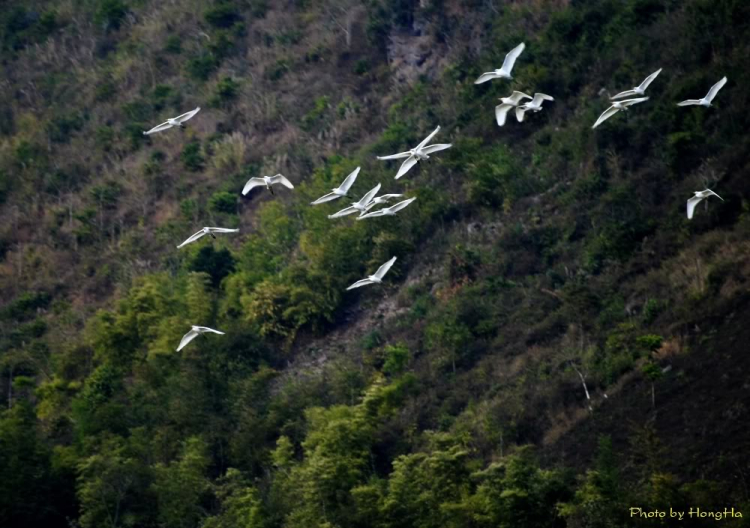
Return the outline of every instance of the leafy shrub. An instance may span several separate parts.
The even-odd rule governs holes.
[[[201,147],[199,142],[191,142],[185,146],[181,154],[181,160],[186,168],[191,171],[195,172],[199,171],[203,168],[205,160],[201,152]]]
[[[236,213],[237,205],[237,201],[236,194],[224,191],[220,191],[212,195],[209,201],[209,207],[212,211],[221,213],[234,214]]]
[[[51,141],[58,143],[66,143],[70,141],[70,136],[73,132],[78,131],[83,127],[84,121],[83,116],[76,113],[75,113],[64,116],[60,116],[53,119],[47,126],[47,132]]]
[[[106,183],[93,187],[90,191],[91,197],[98,203],[105,207],[109,208],[114,207],[122,191],[121,186],[116,182],[106,182]]]
[[[171,35],[165,40],[164,50],[165,52],[176,55],[182,53],[182,42],[181,38],[177,35]]]
[[[152,110],[149,104],[142,99],[138,99],[127,103],[122,106],[122,110],[129,121],[139,122],[148,122],[152,117]]]
[[[356,61],[353,71],[357,75],[363,75],[370,71],[371,66],[369,61],[366,59],[360,59]]]
[[[219,30],[214,35],[212,39],[207,46],[209,51],[216,57],[217,61],[220,61],[230,55],[235,48],[235,43],[233,39],[226,30]]]
[[[279,44],[283,46],[287,46],[296,44],[300,42],[302,38],[302,32],[297,29],[285,31],[276,36],[276,40]]]
[[[41,42],[54,32],[58,25],[56,12],[54,10],[46,11],[40,15],[36,12],[32,11],[28,11],[23,7],[19,5],[9,9],[9,11],[5,17],[4,31],[2,33],[2,48],[10,50],[19,50],[29,44]]]
[[[197,80],[206,80],[215,71],[219,64],[219,61],[215,55],[211,53],[205,53],[200,56],[190,59],[187,64],[187,71],[190,77]]]
[[[236,98],[239,91],[240,84],[231,78],[225,77],[218,82],[215,91],[215,101],[219,103],[226,103]]]
[[[385,347],[385,361],[383,365],[382,370],[384,373],[394,375],[403,372],[407,365],[410,359],[410,353],[408,348],[402,343]]]
[[[151,103],[154,110],[160,110],[167,106],[178,106],[180,101],[179,93],[178,93],[170,86],[161,84],[157,84],[153,89],[151,97]]]
[[[329,100],[328,96],[322,96],[315,99],[313,109],[308,112],[302,119],[303,128],[308,129],[312,127],[322,116],[329,107]]]
[[[221,2],[219,4],[209,8],[204,13],[204,19],[211,25],[217,28],[228,28],[232,26],[237,22],[241,21],[242,19],[241,15],[236,6],[235,6],[228,2]]]
[[[108,101],[112,99],[116,92],[116,87],[115,83],[110,80],[104,80],[96,86],[94,96],[96,101],[100,102],[104,102]]]
[[[94,16],[94,22],[99,25],[103,26],[105,30],[112,29],[118,29],[128,12],[127,6],[120,0],[99,0]]]
[[[230,251],[226,249],[215,250],[212,245],[208,245],[201,248],[197,254],[192,260],[189,265],[190,271],[207,273],[211,278],[212,286],[217,287],[221,282],[221,280],[235,270],[235,260]]]
[[[506,202],[512,202],[528,193],[532,190],[527,183],[521,164],[515,159],[507,146],[502,145],[485,151],[468,170],[469,182],[469,197],[472,203],[493,207],[501,206]]]
[[[28,292],[23,294],[6,306],[2,313],[2,317],[6,319],[24,320],[34,315],[39,309],[46,309],[49,305],[52,299],[51,295],[47,292],[43,291],[37,292]]]
[[[273,65],[266,69],[264,73],[266,78],[272,81],[277,81],[281,79],[290,69],[289,61],[285,59],[278,59]]]

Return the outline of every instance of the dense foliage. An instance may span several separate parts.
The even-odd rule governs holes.
[[[278,4],[264,0],[32,0],[0,9],[0,52],[5,74],[0,86],[0,385],[8,400],[0,414],[0,526],[330,528],[597,527],[652,526],[660,521],[629,518],[630,508],[717,511],[733,507],[750,517],[746,340],[750,338],[748,161],[750,5],[740,0],[466,1],[310,0]],[[396,218],[328,220],[344,201],[308,206],[358,166],[363,168],[353,190],[357,197],[377,184],[418,198]],[[498,129],[491,113],[497,100],[514,89],[554,95],[544,111]],[[439,123],[439,140],[455,144],[394,182],[397,166],[374,158],[413,146]],[[591,130],[609,94],[629,88],[660,67],[665,70],[649,89],[650,101]],[[478,74],[500,66],[506,52],[523,40],[527,46],[510,80],[473,85]],[[283,172],[297,187],[239,196],[248,177]],[[198,105],[204,109],[186,128],[146,137],[141,131]],[[395,255],[398,259],[383,285],[349,292],[344,288]],[[724,74],[730,80],[711,108],[677,108],[675,101],[701,96]],[[700,206],[692,222],[684,218],[685,199],[708,185],[727,200]],[[207,237],[178,251],[173,247],[205,224],[241,229],[240,236]],[[192,323],[219,328],[227,335],[200,337],[179,353],[173,350]],[[714,526],[715,520],[702,518],[689,526]],[[728,518],[723,526],[741,526],[747,520]]]

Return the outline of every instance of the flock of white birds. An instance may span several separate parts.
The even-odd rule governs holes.
[[[402,198],[403,194],[386,194],[377,196],[382,184],[378,184],[359,199],[340,211],[327,216],[332,219],[359,213],[357,220],[386,216],[394,216],[417,199],[413,197],[399,202],[391,206],[369,212],[374,206],[386,204],[392,200]],[[515,90],[511,95],[500,99],[501,103],[495,107],[495,115],[498,126],[504,126],[508,112],[513,109],[518,122],[523,122],[526,112],[541,112],[544,101],[554,101],[554,97],[541,93],[535,93],[533,97]],[[399,179],[418,163],[429,159],[430,154],[450,148],[452,144],[428,144],[442,128],[438,127],[415,147],[407,151],[385,156],[377,156],[378,160],[404,159],[394,179]],[[649,97],[643,97],[647,88],[661,72],[661,68],[645,78],[640,85],[611,97],[612,105],[602,113],[592,127],[597,127],[620,111],[627,111],[630,106],[647,101]],[[521,43],[507,54],[501,68],[482,74],[474,83],[479,84],[495,79],[512,79],[511,73],[515,63],[525,48],[525,44]],[[272,176],[252,177],[243,188],[242,194],[246,195],[255,187],[264,187],[274,195],[273,186],[278,184],[293,190],[294,186],[282,173]],[[310,204],[315,205],[332,201],[347,196],[360,171],[358,166],[340,185]],[[166,121],[142,133],[148,135],[175,127],[184,128],[186,122],[192,118],[201,110],[198,108]],[[375,273],[350,285],[347,290],[381,282],[396,260],[395,256],[379,267]],[[700,99],[690,99],[677,103],[678,107],[694,105],[709,107],[719,91],[728,81],[724,76],[719,82],[712,86],[706,96]],[[196,241],[206,235],[216,238],[215,233],[234,233],[240,230],[216,227],[204,227],[180,244],[179,248]],[[177,352],[199,335],[206,333],[225,334],[209,327],[193,325],[180,341]],[[710,189],[694,192],[693,197],[687,200],[687,218],[692,219],[697,204],[712,195],[724,200]],[[531,101],[522,103],[526,98]]]

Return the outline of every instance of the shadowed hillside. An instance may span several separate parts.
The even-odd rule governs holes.
[[[267,0],[58,0],[9,3],[0,13],[0,324],[0,383],[5,404],[0,412],[0,526],[333,528],[598,527],[651,526],[660,521],[629,518],[629,508],[750,512],[746,349],[750,267],[749,98],[750,6],[738,0],[472,1],[350,0],[271,2]],[[380,183],[382,192],[418,198],[394,218],[327,218]],[[542,111],[497,127],[493,108],[514,90],[551,94]],[[440,124],[435,142],[454,144],[394,180],[400,162],[375,159],[413,147]],[[660,67],[664,69],[646,91],[649,99],[591,129],[612,95],[635,86]],[[525,42],[510,79],[474,85],[479,74],[500,67],[506,52]],[[248,178],[283,173],[296,187],[239,194]],[[361,172],[347,198],[311,207],[359,165]],[[201,111],[184,127],[146,136],[143,131],[200,105]],[[398,259],[382,284],[345,290],[395,255]],[[729,80],[709,108],[676,106],[683,99],[702,97],[724,75]],[[239,232],[175,247],[203,226],[239,228]],[[199,336],[179,353],[174,350],[191,325],[207,325],[227,334]],[[722,196],[700,203],[692,220],[685,218],[686,199],[708,186]],[[715,526],[716,519],[666,519],[660,525]],[[726,518],[723,526],[745,526],[746,519]]]

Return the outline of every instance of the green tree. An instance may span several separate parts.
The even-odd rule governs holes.
[[[180,528],[192,528],[197,527],[206,515],[203,505],[210,490],[210,482],[205,474],[211,461],[208,456],[206,443],[199,437],[190,437],[183,443],[182,451],[178,459],[168,464],[159,464],[154,467],[155,479],[152,488],[158,503],[158,516],[161,523],[165,526]]]
[[[217,515],[207,518],[201,528],[263,528],[267,525],[263,513],[263,506],[257,489],[249,485],[238,469],[230,468],[215,487],[215,493],[221,504],[220,511]]]

